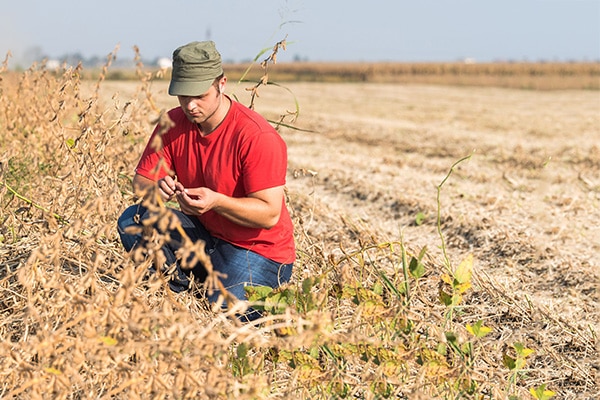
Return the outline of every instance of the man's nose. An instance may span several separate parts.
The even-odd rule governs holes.
[[[196,106],[193,101],[192,99],[188,99],[187,101],[186,99],[186,109],[190,110],[190,111],[196,108]]]

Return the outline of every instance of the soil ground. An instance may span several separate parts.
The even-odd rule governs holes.
[[[510,294],[525,296],[551,313],[575,324],[589,324],[597,329],[600,319],[599,285],[600,243],[600,93],[596,91],[533,91],[493,88],[376,84],[344,84],[299,83],[287,85],[299,102],[300,115],[295,125],[310,132],[283,128],[282,133],[288,144],[290,176],[288,186],[292,203],[295,196],[310,196],[315,204],[305,217],[310,232],[320,238],[327,251],[335,252],[339,245],[335,227],[343,217],[368,227],[380,241],[397,240],[402,236],[408,247],[419,249],[426,245],[432,257],[441,258],[440,236],[437,231],[437,189],[454,163],[467,155],[471,157],[460,163],[441,188],[440,197],[442,227],[450,260],[457,263],[469,252],[475,256],[475,274],[485,275]],[[289,105],[281,100],[290,94],[267,86],[260,93],[256,109],[272,119],[295,106],[291,95]]]

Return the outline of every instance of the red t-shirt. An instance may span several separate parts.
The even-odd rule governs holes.
[[[175,126],[162,135],[162,149],[156,152],[151,145],[161,126],[157,126],[136,168],[137,174],[156,181],[169,174],[177,176],[177,180],[186,188],[205,187],[231,197],[245,197],[250,193],[269,188],[284,185],[286,181],[287,159],[287,147],[280,135],[266,120],[255,112],[235,101],[231,101],[231,107],[223,121],[217,129],[206,136],[202,137],[195,123],[188,120],[180,107],[170,110],[168,114]],[[240,226],[212,210],[198,217],[201,222],[212,235],[238,246],[248,249],[274,261],[284,263],[292,263],[295,259],[295,249],[293,237],[293,224],[283,201],[279,222],[271,229],[252,228]],[[162,157],[163,167],[157,168]]]

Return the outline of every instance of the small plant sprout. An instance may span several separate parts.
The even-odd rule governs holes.
[[[467,331],[473,335],[477,338],[482,338],[492,332],[492,328],[483,325],[483,321],[482,320],[478,320],[474,325],[467,324],[466,327]]]
[[[512,349],[509,348],[504,351],[502,356],[504,366],[508,368],[510,371],[507,390],[509,393],[516,384],[518,379],[523,373],[529,356],[534,353],[534,349],[527,348],[520,342],[513,343]]]
[[[533,397],[538,400],[547,400],[555,396],[555,392],[546,389],[546,384],[543,384],[536,388],[530,388],[529,390]]]

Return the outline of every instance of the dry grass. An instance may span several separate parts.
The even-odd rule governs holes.
[[[13,398],[379,398],[531,398],[530,390],[546,385],[561,398],[593,398],[597,396],[597,337],[594,325],[569,320],[504,285],[487,271],[468,272],[470,263],[458,264],[467,254],[481,246],[499,261],[518,262],[538,251],[506,225],[487,222],[477,215],[460,219],[448,207],[437,204],[442,213],[438,224],[428,213],[422,225],[414,224],[414,210],[435,210],[435,195],[424,199],[417,182],[402,195],[386,193],[376,180],[413,163],[426,163],[444,154],[446,161],[460,158],[452,146],[417,145],[415,152],[423,150],[424,158],[380,159],[362,132],[330,124],[326,135],[287,130],[283,133],[290,144],[289,207],[295,222],[298,257],[292,285],[262,298],[273,312],[257,326],[241,325],[226,314],[212,311],[200,295],[202,288],[176,295],[166,290],[163,277],[145,274],[150,261],[135,263],[123,252],[116,235],[115,220],[132,199],[130,175],[153,124],[170,101],[139,64],[137,84],[80,80],[81,71],[73,68],[56,74],[39,65],[21,74],[0,73],[0,190],[1,196],[0,265],[0,363],[0,397]],[[443,227],[450,256],[446,263],[438,251],[441,239],[430,235],[426,244],[407,238],[406,243],[360,218],[365,204],[395,225]],[[535,154],[523,153],[515,164],[534,171]],[[349,149],[361,142],[359,152],[340,159],[340,142]],[[452,161],[437,166],[436,185],[448,172]],[[369,170],[352,169],[353,161],[373,158],[378,165],[360,164]],[[599,159],[590,152],[581,156],[594,172]],[[415,142],[406,138],[406,143],[389,142],[408,154]],[[324,118],[315,113],[308,125],[316,128]],[[502,153],[494,153],[494,161],[510,163]],[[479,321],[492,332],[473,330]],[[490,224],[487,236],[482,236],[481,224]],[[586,192],[595,200],[598,188]],[[418,263],[422,246],[429,249]],[[482,246],[485,241],[495,242],[496,247]],[[520,351],[519,343],[535,352]]]

